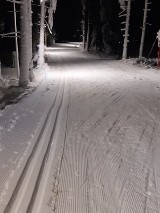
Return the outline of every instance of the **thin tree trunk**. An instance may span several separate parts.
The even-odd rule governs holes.
[[[143,53],[144,43],[146,28],[146,22],[147,18],[148,6],[148,0],[145,0],[145,6],[144,13],[143,22],[142,31],[141,40],[139,54],[139,58],[142,57]]]
[[[82,33],[83,31],[82,38],[82,50],[85,50],[86,40],[86,0],[81,0],[81,2],[83,10],[83,14],[82,27]]]
[[[13,0],[14,14],[14,22],[15,36],[15,40],[16,54],[16,61],[17,75],[18,80],[20,75],[19,58],[19,54],[18,43],[18,39],[17,24],[17,20],[16,9],[15,0]]]
[[[33,0],[28,0],[29,7],[27,8],[29,8],[28,13],[29,22],[28,20],[29,24],[28,27],[29,41],[29,57],[30,67],[29,67],[31,70],[32,66],[32,5],[31,1]]]
[[[83,29],[82,42],[82,49],[85,50],[86,34],[86,10],[83,9]]]
[[[128,0],[127,10],[126,19],[126,24],[125,28],[124,41],[123,50],[123,54],[122,58],[125,59],[127,58],[127,54],[128,44],[129,31],[130,19],[131,3],[131,0]]]
[[[40,65],[40,66],[44,64],[44,42],[45,38],[44,33],[44,29],[45,13],[45,0],[42,0],[41,5],[41,12],[40,27],[40,37],[39,52],[38,65]]]
[[[28,0],[29,8],[28,13],[29,23],[29,27],[28,25],[29,29],[28,28],[29,36],[29,77],[30,81],[33,81],[35,78],[33,71],[33,62],[32,57],[33,57],[32,53],[33,55],[32,46],[32,0]]]
[[[112,51],[112,49],[110,45],[109,44],[109,33],[110,29],[109,14],[109,8],[111,7],[110,2],[111,1],[101,0],[100,1],[100,12],[102,27],[102,33],[103,47],[104,49],[106,54],[110,54]],[[106,3],[107,1],[107,5]]]
[[[88,21],[87,34],[86,48],[87,51],[89,51],[90,42],[90,38],[91,34],[90,36],[91,31],[90,27],[91,21],[91,10],[90,5],[89,3],[88,10]]]
[[[20,22],[21,40],[20,63],[20,74],[19,85],[22,86],[26,86],[28,84],[29,80],[29,52],[28,43],[29,45],[28,38],[28,2],[25,0],[20,1],[22,2],[20,12]]]

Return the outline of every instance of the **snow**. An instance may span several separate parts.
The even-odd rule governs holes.
[[[11,207],[11,212],[46,212],[85,213],[89,212],[98,213],[141,213],[146,212],[158,213],[160,204],[160,169],[159,165],[160,159],[160,146],[159,142],[160,130],[160,112],[159,108],[160,102],[160,74],[158,70],[133,66],[132,64],[114,60],[106,60],[81,52],[77,45],[69,43],[69,46],[61,44],[60,47],[50,48],[46,51],[47,59],[49,67],[46,71],[46,75],[44,79],[36,90],[16,104],[8,106],[0,112],[0,212],[9,211],[9,207],[7,204],[14,192],[14,202],[10,201]]]
[[[42,80],[45,74],[44,70],[48,70],[47,65],[45,65],[42,67],[37,69],[36,67],[33,71],[33,72],[36,77],[36,78],[33,82],[29,82],[29,84],[27,87],[23,88],[22,87],[18,87],[18,82],[16,70],[15,68],[3,67],[2,68],[2,72],[0,78],[0,109],[2,109],[6,107],[6,105],[15,103],[16,102],[24,96],[30,93],[35,90]],[[1,117],[1,112],[0,115]]]

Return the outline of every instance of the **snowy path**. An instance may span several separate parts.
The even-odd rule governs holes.
[[[48,63],[51,69],[47,74],[46,78],[35,92],[16,105],[8,107],[0,113],[0,193],[0,212],[10,213],[49,213],[53,212],[58,213],[160,213],[160,144],[159,140],[160,134],[160,75],[157,71],[138,68],[131,65],[116,61],[107,61],[83,53],[77,48],[71,45],[60,45],[53,49],[48,49]]]

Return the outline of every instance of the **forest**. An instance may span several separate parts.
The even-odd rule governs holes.
[[[82,49],[85,51],[91,51],[100,52],[107,56],[115,56],[119,59],[126,59],[130,57],[140,58],[144,57],[149,58],[157,58],[158,46],[157,36],[160,26],[160,19],[158,19],[159,11],[159,5],[158,1],[144,0],[139,2],[138,0],[80,0],[76,3],[72,0],[66,2],[63,0],[27,0],[1,0],[0,5],[0,56],[1,66],[13,66],[13,52],[14,54],[20,86],[25,86],[34,79],[32,69],[35,64],[40,66],[45,63],[44,56],[44,52],[45,46],[52,46],[55,42],[72,41],[82,42]]]

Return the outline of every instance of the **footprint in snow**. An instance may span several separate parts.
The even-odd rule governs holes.
[[[12,129],[16,126],[14,124],[10,124],[10,129]]]
[[[15,116],[15,120],[19,120],[20,116]]]
[[[5,128],[2,126],[0,126],[0,130],[3,130]]]
[[[4,165],[3,163],[2,168],[5,169],[9,166],[8,165]]]
[[[11,124],[16,124],[18,122],[15,120],[10,121],[13,123]]]
[[[5,148],[5,146],[4,145],[0,143],[0,152],[4,150]]]

